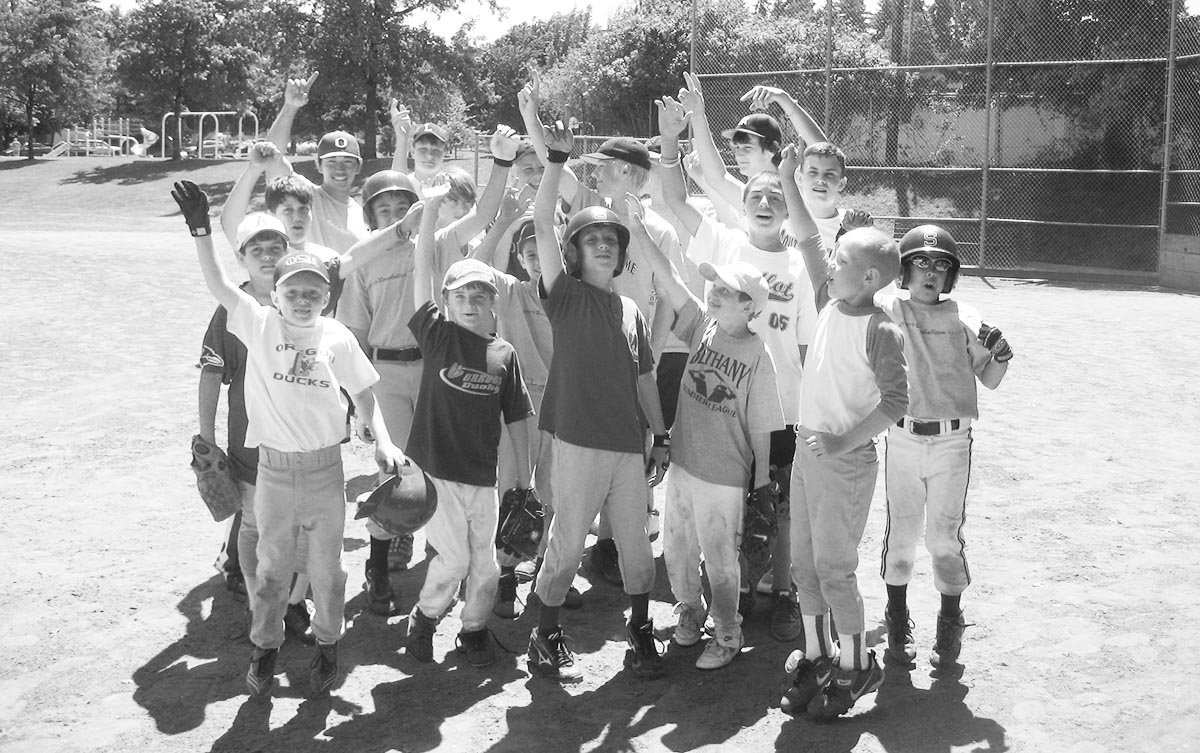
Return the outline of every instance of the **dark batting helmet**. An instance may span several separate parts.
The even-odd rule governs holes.
[[[382,194],[390,192],[397,192],[406,195],[411,205],[420,200],[420,194],[417,184],[408,176],[398,171],[392,170],[385,170],[373,174],[364,181],[362,191],[362,199],[364,219],[368,226],[375,230],[371,213],[371,203],[373,199]]]
[[[937,225],[927,224],[910,229],[901,239],[899,245],[902,273],[899,288],[908,289],[912,267],[912,257],[920,255],[933,259],[944,258],[950,261],[952,266],[947,273],[942,293],[950,293],[956,283],[960,267],[960,261],[955,240],[947,230]]]
[[[368,497],[360,502],[355,515],[356,519],[367,517],[385,531],[394,535],[413,533],[428,522],[437,508],[437,493],[431,479],[410,460],[410,467],[402,469],[404,473],[390,477],[373,490]]]
[[[619,254],[618,263],[613,272],[613,277],[620,275],[625,265],[630,238],[630,232],[613,210],[598,205],[585,208],[571,217],[564,231],[562,244],[565,269],[572,277],[580,278],[581,272],[579,255],[576,239],[586,228],[601,225],[611,225],[618,235]]]

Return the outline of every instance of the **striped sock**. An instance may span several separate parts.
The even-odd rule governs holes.
[[[815,615],[801,614],[804,628],[805,644],[805,658],[814,661],[819,658],[836,656],[836,652],[829,626],[828,614]]]
[[[839,634],[839,639],[842,649],[839,667],[845,670],[861,671],[869,666],[868,648],[865,643],[865,637],[864,633],[848,634]]]

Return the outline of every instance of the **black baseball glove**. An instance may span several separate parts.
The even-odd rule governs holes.
[[[978,338],[979,342],[992,353],[992,357],[998,362],[1002,363],[1011,359],[1014,355],[1012,350],[1000,329],[981,322]]]
[[[523,489],[511,488],[504,493],[500,503],[496,542],[498,549],[512,556],[531,561],[537,557],[542,536],[545,512],[534,488]]]
[[[747,496],[742,539],[740,548],[747,561],[747,580],[753,589],[768,569],[775,540],[778,534],[778,513],[781,502],[781,488],[777,482],[773,481],[752,491]]]

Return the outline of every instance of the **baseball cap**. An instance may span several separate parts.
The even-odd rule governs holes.
[[[514,249],[519,249],[522,244],[527,240],[532,239],[536,237],[536,231],[533,219],[524,219],[513,237],[513,245]]]
[[[317,256],[309,253],[299,252],[294,252],[285,255],[277,261],[274,274],[274,281],[276,285],[297,274],[304,272],[311,272],[320,276],[327,284],[331,281],[326,267]]]
[[[317,154],[319,160],[326,157],[339,156],[347,156],[362,160],[358,141],[356,137],[346,131],[333,131],[323,135],[318,145]]]
[[[734,129],[730,129],[722,132],[722,137],[726,139],[732,139],[736,133],[741,132],[756,136],[766,141],[772,141],[778,143],[782,141],[782,132],[778,121],[773,117],[765,113],[757,112],[742,118]]]
[[[762,311],[768,301],[769,291],[767,284],[760,271],[746,262],[735,262],[725,265],[715,266],[706,262],[700,264],[698,268],[700,275],[705,279],[711,282],[719,282],[732,289],[746,294],[751,298],[755,312]]]
[[[280,235],[286,247],[289,241],[285,227],[282,222],[274,216],[264,212],[253,212],[246,215],[237,227],[236,236],[237,249],[240,253],[250,240],[263,233],[271,233]]]
[[[638,139],[627,137],[617,137],[605,141],[596,152],[589,153],[582,155],[581,159],[591,164],[598,164],[613,159],[618,159],[643,168],[647,170],[651,170],[651,160],[646,145]]]
[[[429,122],[415,126],[411,136],[411,143],[415,143],[421,136],[430,135],[446,144],[450,143],[447,131],[439,125]]]
[[[485,285],[494,293],[499,293],[495,284],[493,269],[478,259],[463,259],[452,264],[445,274],[443,281],[443,289],[449,291],[457,289],[473,282],[477,282]]]

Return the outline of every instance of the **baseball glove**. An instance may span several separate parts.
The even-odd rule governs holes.
[[[192,437],[191,448],[192,455],[191,468],[195,472],[197,489],[215,521],[223,521],[238,511],[241,506],[241,494],[237,484],[232,475],[229,461],[225,453],[219,447],[198,435]]]
[[[773,548],[778,532],[778,513],[782,498],[780,485],[773,481],[755,489],[747,495],[742,542],[740,548],[747,561],[747,580],[753,588],[768,569]]]
[[[511,488],[505,492],[500,502],[496,544],[498,549],[512,556],[531,561],[537,557],[540,543],[543,533],[545,511],[534,489]]]
[[[1000,329],[981,322],[978,338],[979,342],[992,353],[993,358],[998,362],[1006,362],[1014,356],[1013,352]]]

